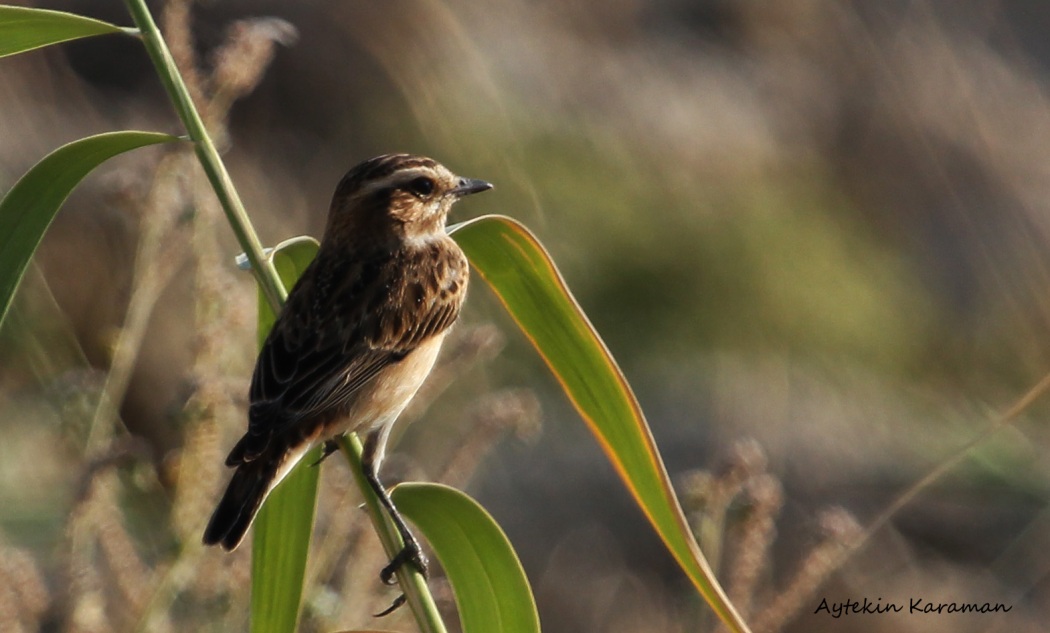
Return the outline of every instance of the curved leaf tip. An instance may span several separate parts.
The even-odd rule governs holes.
[[[734,631],[747,632],[747,626],[726,596],[695,541],[676,496],[641,409],[618,365],[570,292],[548,253],[528,229],[513,219],[501,216],[485,216],[451,227],[450,231],[467,255],[476,271],[490,286],[526,337],[530,340],[600,444],[634,498],[666,546],[721,620]]]
[[[445,570],[452,586],[464,633],[540,633],[539,618],[528,581],[515,552],[498,524],[477,502],[463,492],[442,484],[418,483],[404,483],[393,488],[392,497],[399,510],[414,523],[430,544]]]
[[[136,131],[123,131],[96,135],[72,142],[53,151],[31,168],[7,193],[0,202],[0,324],[6,315],[15,291],[32,256],[61,206],[72,191],[89,173],[109,158],[126,151],[153,144],[177,141],[176,137],[160,133]]]
[[[125,29],[109,23],[66,12],[24,7],[0,6],[0,57],[12,55],[84,37],[125,32]]]

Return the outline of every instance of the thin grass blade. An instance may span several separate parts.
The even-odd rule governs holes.
[[[250,629],[252,633],[289,633],[296,630],[303,592],[303,585],[313,526],[320,468],[310,467],[320,457],[320,450],[314,449],[301,462],[270,495],[260,510],[253,527],[252,562],[252,588],[250,606]],[[269,254],[286,289],[291,289],[316,254],[318,247],[317,241],[307,237],[297,237],[278,244]],[[260,348],[276,318],[267,296],[259,289],[258,343]]]
[[[23,7],[0,6],[0,57],[21,53],[54,44],[91,36],[126,32],[125,29],[109,23],[65,12]]]
[[[464,493],[445,485],[426,483],[405,483],[397,486],[391,493],[395,504],[405,517],[412,521],[430,544],[451,582],[464,633],[540,633],[540,624],[530,586],[517,556],[502,530],[490,515],[475,501]]]
[[[724,593],[692,535],[640,407],[619,367],[572,295],[544,247],[521,223],[503,216],[486,216],[452,227],[453,234],[480,276],[488,283],[556,377],[565,392],[598,441],[643,512],[684,571],[721,620],[733,631],[742,632],[749,630]]]
[[[34,166],[9,190],[0,202],[0,324],[5,318],[18,285],[32,256],[57,213],[68,196],[87,174],[109,158],[124,152],[148,145],[176,141],[176,137],[159,133],[135,131],[123,131],[96,135],[75,141],[53,151]]]

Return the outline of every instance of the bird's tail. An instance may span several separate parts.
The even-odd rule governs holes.
[[[234,474],[204,533],[203,542],[207,545],[219,545],[227,551],[233,551],[243,540],[257,513],[268,495],[306,454],[318,440],[324,428],[318,425],[305,434],[298,433],[291,437],[271,437],[260,447],[253,446],[257,438],[249,433],[240,440],[227,459],[227,465],[236,467]]]
[[[259,459],[241,464],[235,471],[226,491],[214,512],[204,533],[203,542],[207,545],[219,545],[228,552],[234,550],[244,538],[265,498],[276,484],[280,462],[263,456]]]

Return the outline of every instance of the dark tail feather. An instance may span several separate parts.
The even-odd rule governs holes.
[[[233,551],[243,540],[262,503],[275,481],[280,460],[261,459],[241,464],[236,470],[228,487],[212,516],[204,533],[203,543],[207,545],[219,545],[227,551]]]

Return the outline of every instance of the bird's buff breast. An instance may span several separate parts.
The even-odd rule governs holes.
[[[386,367],[367,385],[361,389],[345,416],[333,422],[327,435],[336,435],[347,431],[368,432],[393,423],[413,397],[433,367],[444,337],[443,333],[423,343],[400,361]]]

